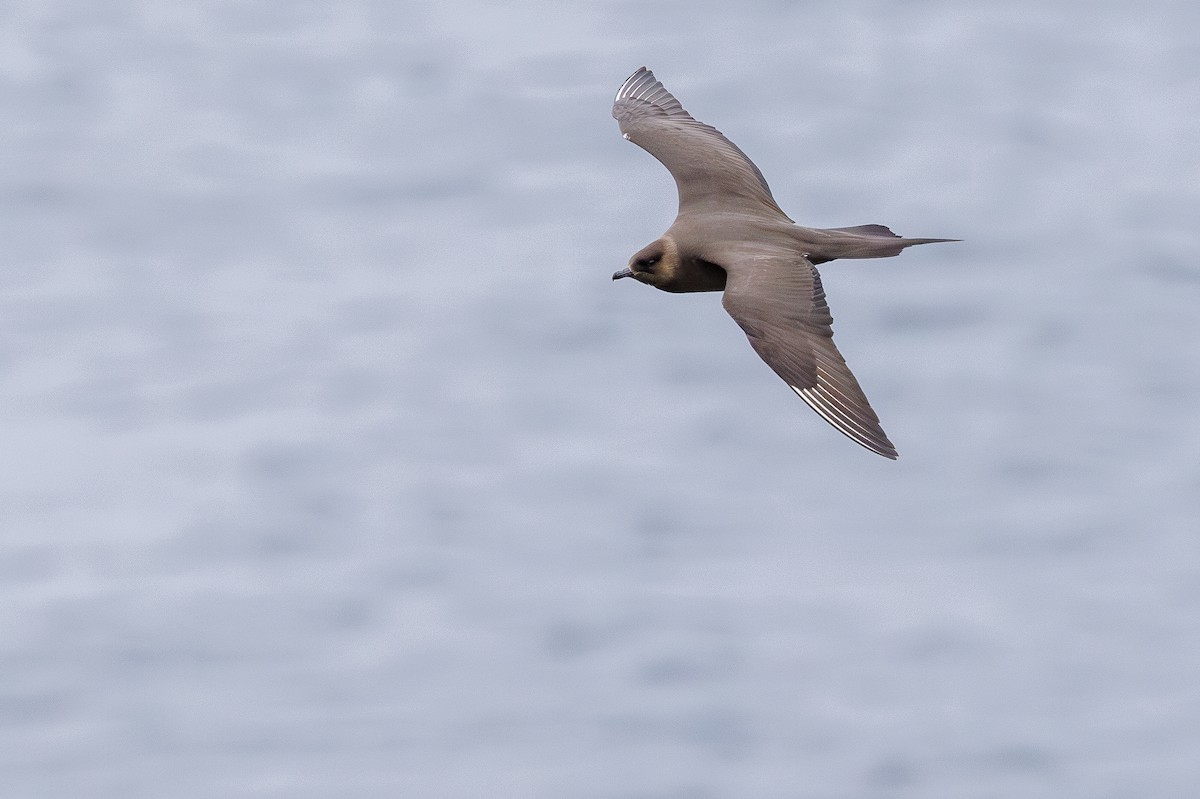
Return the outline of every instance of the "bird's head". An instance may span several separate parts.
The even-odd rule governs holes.
[[[675,278],[679,265],[678,252],[673,242],[668,237],[663,237],[639,251],[630,259],[628,267],[613,274],[613,280],[630,277],[640,282],[665,290],[671,290],[669,286]]]

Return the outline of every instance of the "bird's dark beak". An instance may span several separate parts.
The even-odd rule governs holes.
[[[617,280],[622,278],[633,277],[634,273],[630,268],[626,268],[614,273],[612,276],[612,280]]]

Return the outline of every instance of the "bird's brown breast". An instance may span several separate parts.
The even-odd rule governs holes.
[[[726,288],[727,272],[716,264],[694,257],[685,257],[680,259],[669,281],[659,286],[662,290],[675,293],[722,291]]]

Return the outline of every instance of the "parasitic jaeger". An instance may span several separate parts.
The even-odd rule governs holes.
[[[894,460],[898,455],[859,385],[832,341],[832,321],[816,265],[840,258],[876,258],[896,256],[907,246],[957,240],[899,237],[885,226],[874,224],[820,230],[797,225],[778,207],[761,172],[738,147],[714,128],[693,118],[647,68],[642,67],[627,79],[616,95],[612,112],[624,137],[646,150],[668,169],[677,183],[679,205],[676,220],[660,238],[636,253],[612,280],[628,277],[668,292],[724,291],[722,305],[746,334],[753,349],[812,409],[840,432],[871,451]]]

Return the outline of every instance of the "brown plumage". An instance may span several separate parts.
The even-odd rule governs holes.
[[[883,225],[864,225],[847,228],[819,229],[796,226],[777,205],[763,176],[746,155],[716,129],[693,119],[645,66],[633,74],[617,92],[612,112],[624,137],[646,150],[666,166],[676,180],[679,197],[678,217],[663,236],[631,257],[628,268],[613,274],[613,280],[629,277],[668,292],[724,291],[723,306],[743,330],[757,353],[804,401],[834,427],[869,450],[892,459],[898,457],[860,387],[832,341],[832,319],[815,265],[839,258],[892,257],[911,245],[949,241],[954,239],[900,238]]]

